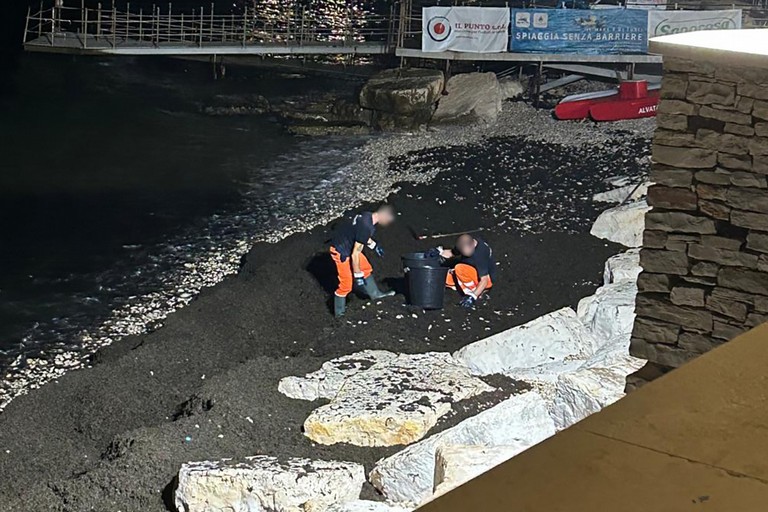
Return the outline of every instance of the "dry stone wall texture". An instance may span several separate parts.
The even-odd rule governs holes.
[[[631,355],[649,360],[647,367],[628,379],[629,389],[682,364],[768,319],[768,69],[726,67],[703,61],[693,61],[665,57],[658,125],[654,138],[652,180],[655,184],[648,190],[648,202],[652,209],[647,215],[640,260],[643,271],[638,280],[637,315],[631,343]]]

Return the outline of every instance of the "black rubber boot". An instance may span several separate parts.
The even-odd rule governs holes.
[[[373,277],[370,276],[364,279],[365,285],[365,291],[370,298],[374,300],[383,298],[387,297],[391,297],[395,295],[395,291],[382,292],[378,287]]]
[[[334,316],[337,318],[344,316],[346,308],[346,298],[338,296],[339,295],[334,295]]]

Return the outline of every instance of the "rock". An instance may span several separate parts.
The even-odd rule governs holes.
[[[319,398],[330,399],[334,398],[347,378],[357,373],[368,369],[377,363],[389,361],[397,357],[396,353],[380,350],[366,350],[324,362],[320,369],[303,377],[287,377],[280,380],[278,390],[285,395],[291,398],[313,401]]]
[[[652,273],[665,274],[671,274],[684,276],[688,274],[690,266],[690,262],[685,252],[674,251],[670,250],[659,250],[643,248],[640,252],[640,263],[644,271]]]
[[[521,452],[554,434],[555,428],[544,401],[538,393],[532,391],[514,396],[495,406],[463,421],[457,425],[430,437],[378,462],[370,475],[370,481],[386,498],[389,502],[417,506],[431,495],[434,485],[436,451],[440,446],[459,445],[506,446],[511,455]]]
[[[363,87],[360,93],[360,104],[363,108],[391,114],[410,115],[420,112],[431,111],[432,107],[440,98],[444,84],[444,77],[442,71],[420,68],[396,68],[382,71],[371,77]]]
[[[302,512],[306,506],[318,506],[358,499],[365,480],[363,465],[349,462],[315,461],[307,459],[292,459],[281,461],[274,457],[261,455],[237,461],[229,460],[184,463],[179,473],[179,481],[175,496],[176,508],[182,512]]]
[[[649,188],[647,201],[649,205],[653,207],[666,209],[696,211],[697,209],[697,194],[689,189],[657,185]]]
[[[694,148],[685,148],[657,145],[653,145],[653,158],[655,162],[673,167],[697,169],[713,168],[717,162],[717,153],[713,150]]]
[[[651,209],[645,201],[638,201],[609,209],[601,213],[593,225],[590,232],[594,236],[624,245],[628,247],[640,247],[642,243],[642,236],[645,225],[645,214]]]
[[[434,490],[433,499],[480,475],[511,458],[519,452],[519,446],[497,446],[455,445],[445,445],[437,448],[435,463]]]
[[[489,125],[495,122],[500,111],[502,98],[499,83],[494,72],[486,73],[465,73],[452,76],[448,81],[446,87],[446,94],[439,99],[438,105],[430,124],[441,124],[459,122],[477,122]]]
[[[717,230],[713,220],[705,217],[692,215],[680,212],[650,212],[647,217],[647,229],[674,232],[708,234],[715,234]]]
[[[637,287],[634,281],[624,281],[606,285],[599,288],[594,295],[582,299],[578,305],[577,316],[590,330],[600,345],[607,340],[623,337],[628,341],[632,331],[634,320],[635,298],[637,294]]]
[[[628,355],[628,340],[622,338],[620,342],[611,341],[577,371],[563,374],[559,377],[555,386],[555,397],[550,410],[557,429],[562,430],[609,405],[623,397],[627,376],[639,370],[646,362]]]
[[[518,81],[510,78],[504,78],[498,81],[502,100],[511,99],[519,97],[523,95],[525,89],[523,85]],[[768,130],[766,130],[767,135],[768,134]]]
[[[515,369],[536,367],[542,365],[573,358],[585,359],[597,349],[597,341],[571,308],[563,308],[527,323],[465,346],[454,354],[455,358],[469,367],[473,374],[480,375],[507,373]]]
[[[347,502],[333,505],[319,509],[315,512],[409,512],[413,509],[394,506],[383,502],[379,502],[360,500]],[[316,511],[307,509],[305,512],[314,512]]]
[[[597,202],[616,203],[620,203],[626,200],[635,201],[640,199],[645,196],[651,183],[649,182],[643,182],[645,183],[627,185],[604,192],[593,195],[593,201]]]
[[[636,282],[639,275],[642,270],[640,263],[639,249],[631,249],[625,252],[615,255],[611,257],[606,261],[604,269],[604,284],[618,283],[624,281]]]
[[[481,380],[470,375],[469,369],[447,353],[432,352],[423,354],[402,354],[393,359],[377,363],[366,370],[349,376],[331,402],[313,411],[304,423],[305,436],[320,444],[348,443],[358,446],[387,446],[409,444],[421,439],[435,425],[439,418],[451,411],[453,403],[493,390]]]
[[[505,373],[505,375],[515,380],[518,380],[534,384],[553,385],[561,374],[574,371],[581,367],[587,359],[569,359],[567,360],[548,363],[533,367],[525,368],[515,368]]]

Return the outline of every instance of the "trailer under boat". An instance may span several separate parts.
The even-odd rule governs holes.
[[[646,80],[628,80],[620,82],[618,89],[579,94],[566,97],[555,107],[554,115],[559,120],[570,120],[591,119],[597,121],[612,121],[650,117],[655,116],[659,100],[660,84],[649,85]]]

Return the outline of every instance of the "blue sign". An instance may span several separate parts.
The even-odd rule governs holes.
[[[601,54],[639,54],[647,52],[648,14],[646,10],[617,8],[588,10],[572,9],[511,9],[510,51],[515,52]]]

